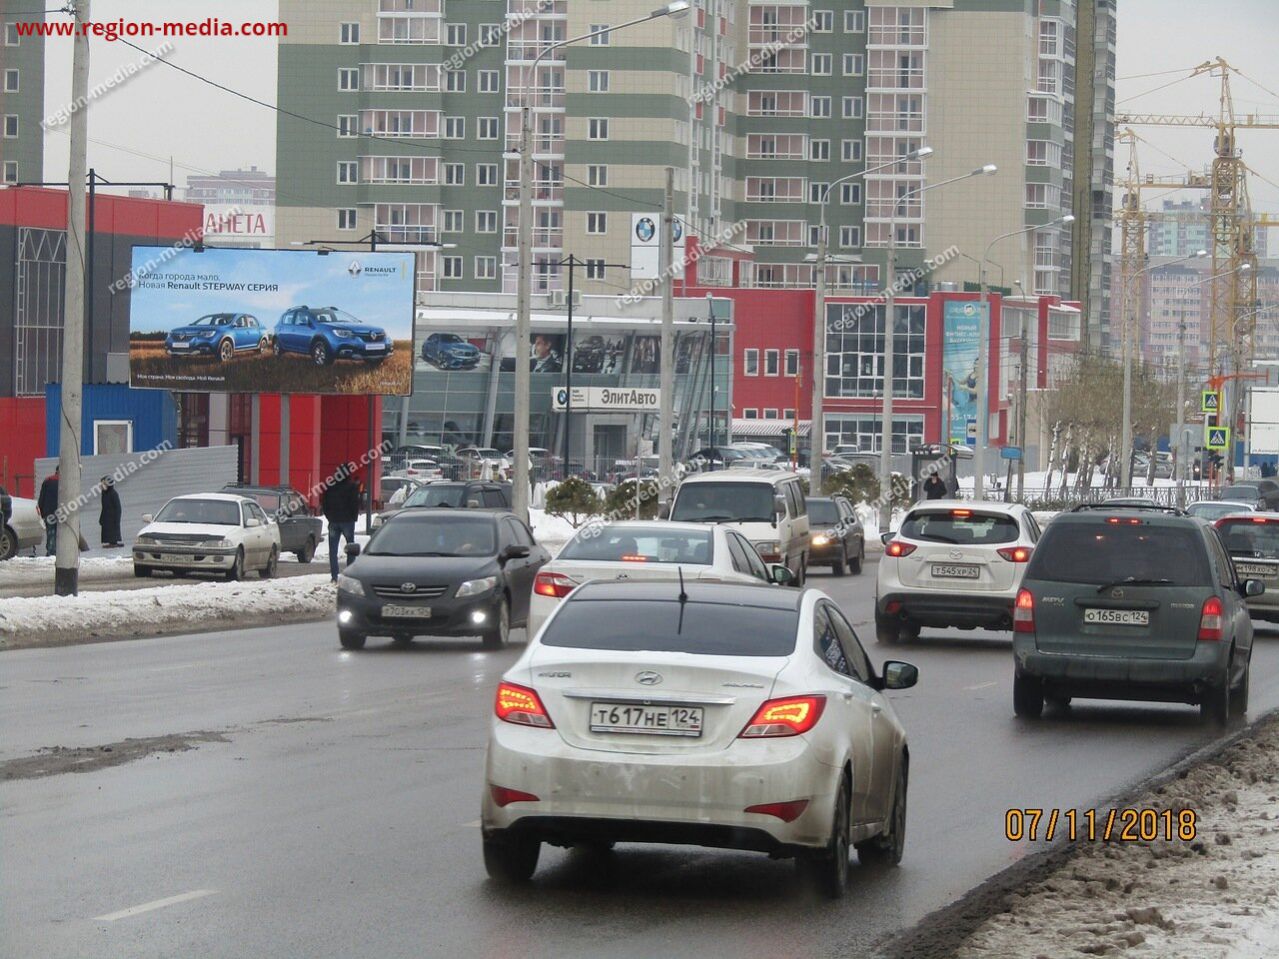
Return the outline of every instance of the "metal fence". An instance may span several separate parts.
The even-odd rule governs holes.
[[[1162,506],[1176,506],[1178,502],[1178,492],[1176,486],[1155,486],[1138,485],[1126,487],[1093,487],[1085,489],[1068,488],[1064,491],[1055,490],[1047,493],[1040,489],[1027,489],[1020,498],[1013,492],[1007,496],[1003,491],[986,490],[984,498],[991,501],[1017,502],[1034,509],[1068,509],[1081,504],[1095,504],[1114,499],[1137,499],[1151,501]],[[1221,488],[1202,483],[1184,484],[1184,504],[1198,500],[1219,498]]]

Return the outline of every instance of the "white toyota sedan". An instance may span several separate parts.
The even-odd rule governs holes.
[[[579,584],[594,579],[614,580],[691,579],[761,585],[790,583],[790,573],[782,564],[766,565],[749,541],[730,526],[647,521],[624,521],[608,523],[588,523],[562,548],[557,557],[540,570],[534,582],[527,631],[532,637],[561,601]]]
[[[752,850],[797,859],[801,872],[831,896],[844,893],[852,846],[863,860],[899,863],[905,841],[908,758],[906,735],[884,692],[914,686],[918,671],[908,663],[890,662],[877,672],[840,608],[819,590],[766,589],[725,583],[650,581],[585,583],[564,600],[498,686],[487,752],[482,812],[483,853],[488,874],[498,882],[521,882],[533,875],[542,842],[563,846],[640,842],[685,844]]]

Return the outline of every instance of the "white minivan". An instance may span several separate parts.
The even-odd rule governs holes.
[[[803,482],[797,474],[787,471],[736,469],[701,473],[686,477],[678,487],[669,514],[671,521],[722,523],[733,526],[750,541],[765,563],[782,563],[788,567],[797,585],[802,584],[806,574],[809,545],[809,525]]]

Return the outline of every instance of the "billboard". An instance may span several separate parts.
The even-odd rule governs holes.
[[[413,388],[415,254],[403,252],[324,253],[305,251],[134,246],[132,256],[129,357],[131,387],[195,392],[410,395]]]
[[[967,442],[969,420],[976,420],[979,376],[978,351],[982,304],[974,301],[947,300],[944,305],[943,318],[943,362],[946,409],[943,419],[949,421],[949,443],[963,445]]]
[[[632,214],[631,231],[631,280],[660,279],[660,250],[661,240],[658,229],[663,215],[657,213],[645,214]],[[672,223],[672,258],[671,271],[673,279],[682,279],[684,275],[683,267],[686,254],[686,241],[685,228],[681,219],[675,217]]]

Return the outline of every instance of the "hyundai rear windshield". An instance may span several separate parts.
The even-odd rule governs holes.
[[[1120,584],[1126,580],[1169,586],[1209,586],[1212,581],[1205,548],[1199,533],[1193,529],[1130,522],[1130,517],[1120,517],[1117,523],[1071,523],[1050,525],[1035,550],[1026,574],[1028,580],[1096,585]]]
[[[1219,533],[1230,555],[1237,558],[1279,559],[1279,524],[1266,521],[1256,522],[1250,518],[1225,520],[1219,527]]]
[[[1019,538],[1019,525],[1015,518],[1002,514],[983,514],[967,509],[952,509],[941,511],[920,511],[910,514],[903,522],[899,531],[901,537],[919,541],[961,545],[987,545],[1013,542]]]
[[[710,565],[713,557],[712,536],[710,530],[688,531],[656,526],[650,527],[621,527],[587,528],[566,545],[557,557],[562,560]]]
[[[688,484],[680,489],[670,518],[674,521],[693,522],[772,522],[774,518],[774,487],[770,484],[742,482],[706,482]]]
[[[794,653],[799,614],[792,610],[721,603],[679,602],[674,594],[679,584],[673,584],[671,600],[570,600],[564,604],[539,638],[544,646],[629,652],[679,652],[703,655],[729,655],[759,657],[783,657]]]

